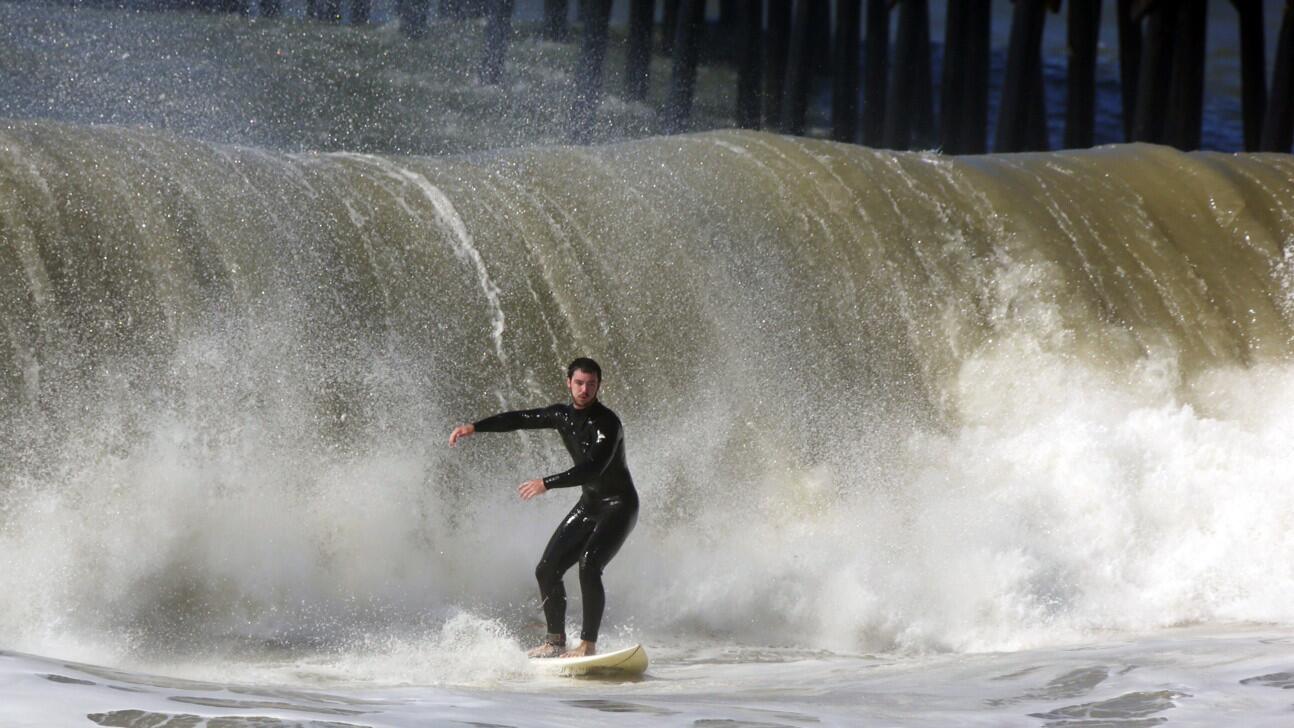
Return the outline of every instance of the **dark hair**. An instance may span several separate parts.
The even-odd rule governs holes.
[[[570,363],[567,369],[567,378],[570,379],[577,370],[596,375],[600,383],[602,379],[602,372],[600,367],[597,362],[590,358],[586,357],[579,357]]]

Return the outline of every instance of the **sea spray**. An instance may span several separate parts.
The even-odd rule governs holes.
[[[645,503],[637,529],[608,571],[608,634],[666,646],[704,642],[857,651],[998,650],[1074,642],[1099,634],[1202,622],[1289,621],[1294,574],[1276,557],[1291,547],[1289,314],[1290,160],[1280,156],[1187,155],[1151,147],[951,160],[735,131],[574,150],[556,148],[447,159],[296,155],[204,144],[146,132],[37,123],[8,125],[3,136],[3,389],[0,638],[9,649],[168,663],[215,654],[255,660],[363,659],[364,647],[437,631],[463,614],[501,626],[497,638],[520,646],[534,635],[533,561],[575,494],[558,490],[531,504],[515,500],[515,484],[568,466],[550,432],[478,437],[451,451],[444,442],[451,427],[505,407],[533,407],[563,398],[561,367],[575,355],[595,355],[608,371],[603,398],[625,418],[628,458]]]

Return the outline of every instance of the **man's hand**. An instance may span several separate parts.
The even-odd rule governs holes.
[[[523,501],[528,501],[537,496],[545,493],[548,489],[544,484],[542,479],[527,480],[519,486],[518,491],[520,496]]]
[[[473,424],[465,424],[457,427],[453,430],[449,438],[449,446],[454,447],[459,440],[470,436],[475,433],[475,428]]]

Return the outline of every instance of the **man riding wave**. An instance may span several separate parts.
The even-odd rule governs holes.
[[[450,446],[477,432],[506,432],[524,429],[557,429],[575,464],[569,470],[539,479],[528,480],[517,487],[520,497],[527,501],[554,488],[581,486],[581,498],[554,531],[535,571],[548,630],[544,642],[527,653],[533,657],[572,657],[594,655],[606,597],[601,578],[605,566],[613,558],[636,523],[639,502],[626,462],[622,425],[616,414],[596,399],[603,378],[600,366],[593,359],[580,357],[567,367],[567,386],[573,401],[538,409],[505,412],[454,428],[449,439]],[[565,629],[566,597],[562,576],[578,561],[584,619],[579,647],[566,651]]]

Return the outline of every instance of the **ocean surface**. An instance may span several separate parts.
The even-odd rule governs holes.
[[[389,670],[408,670],[413,666],[399,658],[381,668],[387,678],[370,682],[363,666],[343,659],[329,664],[295,665],[269,675],[255,670],[260,682],[235,682],[161,676],[7,653],[0,654],[0,681],[5,686],[0,718],[6,726],[219,726],[223,728],[346,728],[352,726],[690,726],[717,728],[792,728],[857,725],[1130,728],[1149,726],[1288,726],[1293,675],[1288,668],[1294,637],[1289,631],[1230,630],[1215,632],[1186,629],[1057,649],[899,659],[771,649],[708,648],[664,651],[644,680],[626,683],[565,679],[532,675],[509,643],[452,651],[461,664],[455,685],[391,681]],[[429,648],[423,661],[439,660]],[[186,673],[184,666],[170,666],[170,672]]]
[[[200,75],[165,81],[186,92],[174,125],[129,116],[160,107],[93,101],[123,115],[103,122],[15,108],[37,96],[10,95],[0,130],[0,726],[411,726],[415,725],[1022,726],[1288,725],[1294,702],[1294,157],[1117,145],[1082,151],[953,157],[729,130],[654,137],[650,110],[628,106],[593,147],[561,146],[559,124],[538,119],[521,147],[508,144],[507,102],[461,113],[466,122],[424,148],[377,134],[366,147],[319,104],[261,136],[209,133],[230,97],[200,88],[220,68],[182,62]],[[533,579],[534,560],[575,493],[518,501],[515,485],[570,465],[551,432],[481,435],[449,450],[451,427],[496,411],[561,401],[564,365],[578,354],[596,357],[607,372],[601,398],[624,419],[629,462],[644,503],[636,529],[608,570],[604,647],[644,643],[654,662],[639,682],[582,681],[536,675],[521,654],[543,631]],[[238,19],[190,16],[181,27],[228,40]],[[109,18],[107,10],[45,15],[5,3],[9,19]],[[579,598],[572,574],[569,632],[579,632]],[[377,45],[402,43],[391,29],[373,30]],[[89,53],[82,27],[62,36]],[[289,95],[257,100],[287,113]]]

